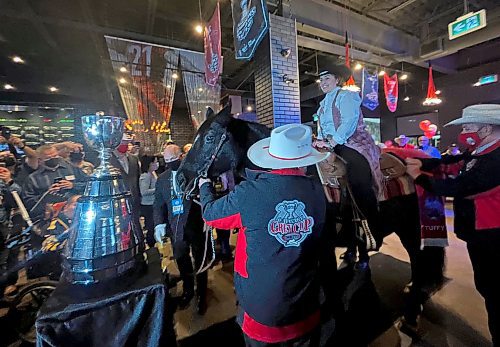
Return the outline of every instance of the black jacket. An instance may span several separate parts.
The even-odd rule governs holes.
[[[455,215],[454,224],[455,232],[458,237],[466,241],[470,240],[480,230],[497,229],[500,233],[500,186],[500,149],[498,145],[477,155],[466,153],[455,156],[444,156],[442,160],[436,159],[422,159],[424,171],[442,163],[449,164],[463,161],[463,169],[457,177],[440,180],[433,179],[426,175],[421,175],[414,181],[425,189],[435,194],[454,198],[454,211]]]
[[[237,185],[228,195],[216,200],[210,184],[203,184],[200,192],[204,218],[207,224],[220,229],[240,228],[237,241],[234,267],[236,292],[242,311],[238,319],[245,334],[256,340],[271,343],[286,341],[303,335],[312,330],[319,322],[319,263],[323,244],[322,233],[325,217],[326,204],[322,187],[319,183],[311,178],[301,175],[295,170],[281,170],[270,173],[262,172],[254,174],[254,178]]]
[[[166,229],[167,235],[171,238],[173,243],[177,239],[184,240],[185,232],[202,232],[204,223],[201,214],[201,209],[199,205],[190,200],[183,198],[183,213],[176,216],[173,215],[172,200],[176,198],[175,193],[172,188],[172,170],[168,169],[158,177],[155,188],[155,200],[153,206],[153,214],[155,226],[161,224],[166,224]]]

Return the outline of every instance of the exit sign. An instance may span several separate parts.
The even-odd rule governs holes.
[[[482,9],[481,11],[469,13],[459,18],[455,21],[448,24],[449,39],[452,40],[475,31],[479,30],[487,26],[486,19],[486,10]]]

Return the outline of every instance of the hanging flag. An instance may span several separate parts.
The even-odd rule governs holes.
[[[391,77],[390,77],[386,74],[384,74],[384,90],[386,98],[386,103],[388,108],[391,112],[395,112],[397,108],[398,94],[398,78],[397,74],[395,74]]]
[[[435,85],[433,79],[432,66],[429,66],[428,88],[426,99],[424,100],[423,105],[430,106],[436,105],[440,104],[442,100],[437,96],[436,91]]]
[[[216,8],[212,17],[205,27],[204,36],[205,62],[205,79],[207,84],[214,87],[217,83],[222,70],[222,62],[221,39],[220,10],[219,4],[218,2]]]
[[[266,1],[262,0],[231,0],[233,23],[233,30],[235,49],[235,55],[236,59],[250,60],[254,54],[257,47],[269,29],[269,22]]]
[[[376,109],[379,105],[378,94],[378,77],[377,73],[373,74],[369,74],[367,70],[363,68],[362,75],[362,105],[368,109],[372,111]]]
[[[348,34],[346,30],[345,39],[345,57],[346,61],[345,64],[349,69],[350,71],[350,57],[349,52],[350,46],[348,40]],[[355,91],[359,91],[359,87],[356,86],[355,81],[352,74],[351,74],[348,80],[344,84],[346,88]]]

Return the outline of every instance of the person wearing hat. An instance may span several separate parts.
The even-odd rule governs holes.
[[[247,156],[253,164],[268,170],[250,172],[250,178],[235,186],[234,190],[224,197],[217,199],[208,179],[201,179],[199,183],[203,217],[207,224],[217,228],[226,229],[239,228],[234,265],[234,280],[239,309],[237,320],[242,329],[247,346],[318,346],[320,317],[319,305],[320,281],[331,278],[336,269],[332,243],[325,239],[328,234],[322,232],[326,210],[326,199],[317,198],[323,195],[323,190],[319,182],[305,175],[306,167],[326,159],[331,153],[320,153],[312,147],[312,131],[310,127],[302,124],[289,124],[274,129],[270,137],[257,142],[248,149]],[[323,287],[328,298],[332,286],[324,281]],[[330,276],[319,276],[324,270]]]
[[[380,169],[380,149],[375,143],[372,137],[365,127],[361,110],[361,98],[359,93],[341,89],[339,85],[351,75],[351,71],[345,65],[334,65],[320,72],[320,86],[326,97],[321,102],[317,113],[319,121],[318,128],[318,140],[314,145],[319,148],[328,148],[343,159],[346,163],[347,177],[354,199],[363,215],[367,220],[371,231],[377,239],[379,235],[378,206],[378,200],[383,192],[382,185],[383,178]],[[350,229],[350,244],[347,251],[343,256],[344,260],[349,263],[354,261],[356,257],[356,243],[360,252],[358,266],[363,269],[367,267],[369,259],[365,244],[357,242],[354,233],[354,226],[345,225]],[[342,219],[353,219],[344,215]]]
[[[414,149],[415,147],[415,146],[409,143],[409,138],[405,136],[407,135],[402,134],[400,135],[394,139],[394,141],[397,145],[398,148],[410,149]]]
[[[455,216],[454,229],[458,237],[466,242],[473,269],[476,288],[484,298],[488,314],[489,326],[494,346],[500,346],[500,283],[496,277],[500,255],[500,186],[500,105],[494,104],[472,105],[464,109],[462,117],[451,122],[446,125],[462,125],[462,130],[458,139],[470,149],[464,153],[454,156],[444,156],[442,160],[436,159],[407,159],[407,172],[415,179],[415,183],[434,194],[453,198]],[[440,180],[431,178],[421,172],[443,163],[448,163],[464,161],[462,169],[457,177]]]

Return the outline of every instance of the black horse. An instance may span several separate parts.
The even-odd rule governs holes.
[[[207,114],[207,118],[198,131],[192,147],[179,168],[177,176],[179,185],[190,196],[197,188],[196,182],[198,177],[207,177],[214,180],[223,173],[231,170],[241,177],[245,177],[244,168],[257,169],[248,159],[246,153],[250,146],[257,141],[270,136],[270,129],[263,125],[232,118],[228,106],[216,115],[210,108]],[[378,240],[393,232],[397,233],[410,256],[411,271],[414,287],[433,287],[441,282],[443,277],[444,249],[437,247],[427,247],[424,251],[420,251],[420,226],[417,196],[413,194],[392,199],[382,203],[380,207],[380,218],[383,225],[384,235],[377,235]],[[325,226],[330,231],[336,231],[335,213],[339,210],[330,206]]]
[[[246,155],[247,150],[251,145],[259,140],[270,136],[270,129],[261,124],[249,122],[233,118],[230,112],[230,108],[226,107],[216,115],[209,107],[205,121],[199,128],[192,147],[180,165],[177,176],[178,182],[181,188],[185,191],[192,192],[196,187],[196,179],[200,177],[207,177],[213,179],[228,171],[232,171],[244,178],[244,168],[259,169],[249,161]]]

